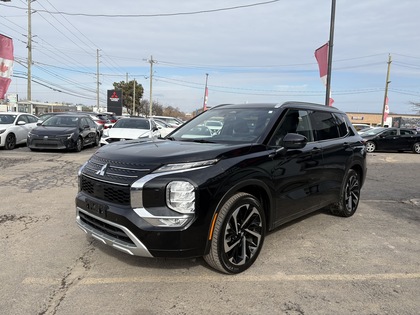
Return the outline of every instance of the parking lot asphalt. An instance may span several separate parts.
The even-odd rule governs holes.
[[[130,256],[103,245],[88,237],[76,226],[74,200],[77,190],[77,171],[96,149],[91,147],[79,153],[63,152],[32,152],[25,145],[12,151],[0,150],[0,267],[0,309],[2,314],[263,314],[408,314],[420,314],[420,169],[420,156],[412,153],[373,153],[368,155],[368,173],[358,210],[352,218],[339,218],[320,211],[286,225],[267,235],[263,249],[256,263],[248,271],[235,276],[223,275],[209,268],[201,258],[185,260],[165,259],[150,259]]]

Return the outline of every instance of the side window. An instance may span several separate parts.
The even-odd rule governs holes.
[[[331,139],[339,137],[339,131],[332,113],[328,112],[318,111],[314,111],[311,115],[311,122],[314,129],[315,137],[316,141]]]
[[[28,123],[29,122],[27,116],[28,115],[22,115],[18,118],[18,122],[21,121],[26,122],[24,123]]]
[[[81,123],[80,127],[84,128],[87,124],[90,128],[90,125],[88,121],[85,117],[82,117],[80,121],[80,125]]]
[[[308,140],[308,142],[312,142],[314,138],[313,137],[312,129],[308,111],[304,110],[289,109],[282,119],[279,125],[274,133],[272,138],[269,143],[269,145],[274,146],[281,146],[284,136],[289,133],[297,133],[305,136]]]
[[[27,118],[30,124],[31,123],[37,123],[38,119],[36,117],[32,116],[27,116]]]
[[[340,137],[342,137],[346,136],[349,132],[348,126],[345,118],[344,115],[340,114],[334,114],[334,115],[336,118],[337,123]]]

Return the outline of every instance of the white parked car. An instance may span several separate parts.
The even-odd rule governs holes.
[[[10,150],[14,149],[18,144],[22,144],[26,143],[28,134],[31,130],[37,126],[38,118],[35,116],[30,114],[17,112],[0,112],[0,147],[4,147],[5,149]]]
[[[111,127],[104,130],[100,141],[100,145],[102,146],[113,142],[120,141],[139,139],[157,138],[160,137],[160,132],[155,122],[151,119],[140,117],[132,117],[128,118],[121,118]]]
[[[162,138],[169,134],[171,132],[176,129],[176,128],[170,125],[163,121],[158,119],[154,119],[155,122],[160,132]]]

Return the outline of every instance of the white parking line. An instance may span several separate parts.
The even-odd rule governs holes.
[[[281,273],[271,275],[247,275],[225,276],[220,275],[212,276],[154,276],[132,277],[102,278],[83,278],[77,283],[81,285],[113,284],[124,283],[201,283],[204,281],[209,282],[279,282],[287,281],[289,282],[298,281],[349,281],[384,280],[420,279],[420,273],[395,273],[373,274],[329,274],[307,275],[288,275]],[[61,279],[28,277],[23,280],[22,284],[35,285],[53,285],[61,282]]]

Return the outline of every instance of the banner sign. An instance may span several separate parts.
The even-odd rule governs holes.
[[[122,115],[123,99],[122,90],[107,90],[107,111],[115,113],[115,115],[120,116]]]

